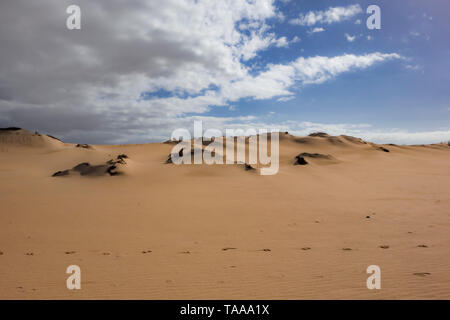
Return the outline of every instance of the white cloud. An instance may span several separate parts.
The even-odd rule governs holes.
[[[294,25],[308,26],[312,26],[316,24],[330,24],[340,22],[349,19],[358,14],[362,13],[362,10],[359,4],[351,5],[345,7],[331,7],[324,11],[310,11],[305,14],[300,14],[299,17],[291,20],[289,22]]]
[[[410,64],[406,64],[405,67],[407,70],[416,71],[422,70],[423,73],[423,67],[419,65]]]
[[[297,37],[299,36],[294,36],[294,37],[291,41],[291,43],[296,43],[301,41],[301,38]]]
[[[51,133],[69,141],[101,143],[141,142],[168,136],[173,128],[185,125],[194,118],[189,113],[200,115],[215,106],[227,106],[240,99],[286,99],[293,96],[292,88],[309,84],[318,84],[336,77],[341,73],[365,69],[376,63],[399,58],[397,54],[372,53],[365,55],[345,55],[334,57],[300,57],[288,63],[262,65],[256,70],[244,63],[271,46],[285,47],[289,41],[284,37],[280,38],[271,31],[269,20],[278,17],[272,0],[248,1],[243,0],[205,1],[166,1],[160,2],[140,0],[129,2],[114,1],[100,2],[81,0],[77,2],[85,13],[81,31],[70,31],[61,26],[61,12],[65,12],[64,3],[51,0],[42,0],[33,15],[22,15],[29,10],[29,1],[3,2],[0,12],[0,35],[3,41],[0,59],[0,125],[14,125]],[[239,117],[225,118],[203,117],[211,123],[241,123],[252,119]],[[34,33],[24,32],[24,26]],[[300,39],[294,37],[290,42],[296,42]]]
[[[286,37],[281,37],[276,40],[275,45],[277,47],[288,47],[289,45],[289,43]]]
[[[295,96],[284,96],[286,97],[281,97],[277,99],[277,102],[285,102],[295,99]]]
[[[357,19],[355,22],[356,25],[360,25],[361,23],[361,19]]]
[[[356,38],[356,36],[350,36],[349,34],[345,33],[345,37],[348,42],[353,42]]]
[[[323,32],[325,31],[325,29],[321,27],[316,27],[308,31],[308,34],[311,34]]]
[[[271,65],[264,71],[254,76],[247,75],[235,81],[223,85],[217,97],[218,101],[236,101],[243,98],[251,98],[259,100],[272,98],[278,96],[291,96],[293,93],[288,90],[295,85],[319,84],[336,77],[340,74],[349,71],[367,68],[378,62],[402,58],[397,53],[385,54],[377,52],[360,56],[349,54],[333,57],[328,57],[318,56],[307,58],[301,57],[288,64],[279,64]]]

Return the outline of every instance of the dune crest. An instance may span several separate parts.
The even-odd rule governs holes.
[[[16,127],[10,127],[8,128],[0,128],[0,146],[4,148],[35,148],[56,149],[61,148],[65,145],[60,140],[52,136],[38,133],[37,132],[33,133],[23,129]]]
[[[369,299],[373,298],[390,299],[450,298],[450,280],[448,274],[450,239],[448,229],[450,222],[450,147],[446,144],[419,146],[380,145],[347,136],[333,136],[323,133],[302,137],[279,133],[279,172],[270,176],[259,176],[260,164],[249,164],[248,159],[228,165],[170,165],[170,154],[176,142],[123,145],[93,145],[86,148],[20,129],[0,130],[0,264],[0,298],[9,299],[203,299]],[[67,266],[79,262],[82,272],[83,289],[74,293],[65,288]],[[382,274],[382,290],[376,293],[366,288],[366,268],[372,264],[380,265]],[[301,158],[307,165],[293,165]]]

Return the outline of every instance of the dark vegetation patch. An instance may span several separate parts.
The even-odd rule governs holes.
[[[308,163],[305,158],[322,159],[330,160],[334,158],[330,155],[321,154],[317,153],[301,153],[295,157],[295,160],[294,165],[304,165],[308,164]]]
[[[68,176],[70,172],[74,172],[78,173],[82,176],[98,176],[107,175],[113,176],[121,174],[118,170],[118,165],[122,165],[126,164],[124,159],[129,157],[124,154],[122,154],[117,156],[116,160],[110,159],[105,164],[95,165],[91,165],[90,163],[86,162],[81,163],[75,166],[71,169],[67,169],[62,171],[58,171],[53,174],[52,177]]]
[[[61,140],[51,135],[47,134],[47,136],[51,138],[59,141],[62,142]]]
[[[0,128],[0,132],[3,131],[5,132],[10,131],[17,131],[22,129],[18,127],[7,127],[5,128]]]
[[[92,147],[88,144],[77,144],[76,147],[79,148],[91,149]]]
[[[327,133],[323,132],[315,132],[310,134],[307,136],[314,137],[329,137],[329,135]]]

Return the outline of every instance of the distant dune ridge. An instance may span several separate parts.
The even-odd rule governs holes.
[[[63,146],[63,143],[58,139],[52,136],[48,135],[42,135],[36,132],[32,133],[26,130],[16,127],[10,127],[8,128],[0,128],[0,144],[4,147],[10,147],[14,148],[27,147],[50,148],[57,148]]]
[[[450,201],[450,147],[447,143],[415,146],[381,145],[344,135],[334,137],[320,131],[301,138],[285,132],[279,134],[279,171],[275,176],[256,175],[262,164],[236,160],[232,165],[176,165],[171,162],[171,150],[177,142],[121,145],[94,145],[65,143],[54,137],[17,128],[0,128],[0,295],[0,299],[73,299],[110,298],[133,299],[299,299],[337,298],[350,299],[428,298],[450,299],[449,249]],[[67,265],[78,264],[82,271],[82,290],[69,292],[65,286]],[[379,265],[382,273],[382,290],[368,290],[366,286],[368,265]],[[210,144],[203,143],[202,150]]]

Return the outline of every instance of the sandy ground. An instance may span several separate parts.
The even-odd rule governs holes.
[[[22,131],[0,132],[0,299],[349,299],[450,299],[450,147],[446,144],[423,146],[383,146],[391,152],[383,152],[374,145],[345,137],[296,137],[280,134],[280,171],[274,176],[262,176],[239,165],[184,165],[164,164],[173,145],[161,143],[133,145],[78,147],[54,139]],[[121,154],[127,154],[126,164],[120,165],[123,175],[84,176],[72,171],[68,176],[52,177],[54,172],[71,168],[80,163],[103,164]],[[66,267],[73,264],[79,265],[82,272],[82,289],[69,291],[66,287]],[[368,290],[366,267],[374,264],[381,267],[382,290]],[[308,159],[308,165],[293,166],[295,156],[303,152],[331,154],[334,160]]]

